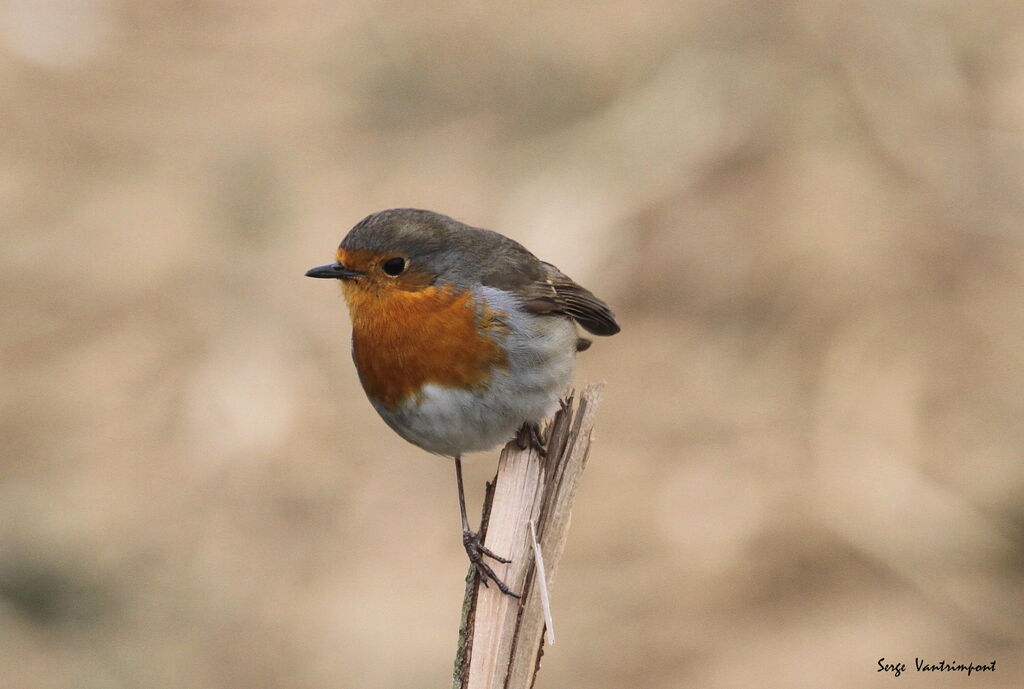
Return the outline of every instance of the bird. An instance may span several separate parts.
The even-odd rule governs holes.
[[[461,459],[465,453],[488,450],[515,438],[522,449],[530,443],[543,451],[538,424],[553,413],[572,379],[576,354],[589,348],[592,341],[579,335],[577,325],[593,335],[610,336],[621,331],[610,306],[556,268],[538,258],[518,242],[496,232],[470,226],[445,215],[423,209],[399,208],[375,212],[354,225],[338,245],[334,262],[307,270],[306,277],[338,280],[352,325],[351,353],[362,388],[375,411],[400,437],[428,452],[454,459],[465,551],[482,584],[493,581],[502,593],[519,598],[495,573],[484,557],[503,563],[511,562],[487,549],[467,521]]]

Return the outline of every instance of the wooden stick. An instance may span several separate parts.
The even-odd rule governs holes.
[[[546,570],[548,588],[552,587],[566,539],[577,486],[589,454],[591,435],[603,385],[589,385],[583,389],[576,404],[572,392],[562,403],[561,408],[544,427],[546,458],[533,448],[519,449],[513,440],[502,450],[495,479],[487,486],[480,532],[488,549],[513,560],[508,566],[491,561],[494,571],[511,589],[522,594],[521,601],[502,594],[495,586],[482,587],[470,567],[454,670],[453,689],[530,689],[540,665],[544,639],[545,619],[531,545],[530,521],[534,521]]]

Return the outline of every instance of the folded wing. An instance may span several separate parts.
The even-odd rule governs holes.
[[[524,305],[528,311],[538,314],[558,314],[568,316],[589,332],[601,336],[611,336],[621,331],[610,308],[600,299],[550,264],[542,262],[545,277],[532,283],[526,290],[527,299]]]

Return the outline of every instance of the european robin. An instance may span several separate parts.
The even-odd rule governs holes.
[[[307,277],[338,279],[352,322],[352,354],[362,386],[371,404],[389,426],[403,438],[427,451],[454,458],[465,549],[484,585],[491,578],[502,592],[517,597],[496,575],[483,556],[505,563],[510,562],[486,549],[467,521],[461,466],[462,453],[487,450],[516,437],[523,448],[530,440],[539,446],[538,423],[552,413],[571,380],[577,352],[587,349],[591,342],[578,336],[577,324],[595,335],[610,336],[620,331],[611,309],[599,298],[513,240],[492,231],[471,227],[441,214],[417,209],[391,209],[372,214],[355,225],[340,243],[335,262],[308,270]]]

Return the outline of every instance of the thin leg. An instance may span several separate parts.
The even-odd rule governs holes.
[[[456,474],[463,532],[463,543],[470,561],[482,583],[488,587],[488,579],[493,580],[501,592],[515,598],[520,598],[520,596],[511,591],[497,576],[491,567],[482,560],[485,555],[507,565],[511,560],[500,557],[485,547],[477,534],[471,531],[469,527],[465,502],[461,462],[461,457],[457,455],[455,459]]]
[[[460,510],[461,514],[462,526],[464,532],[470,532],[467,516],[467,512],[465,503],[461,459],[461,455],[456,455],[454,458],[456,473]]]

